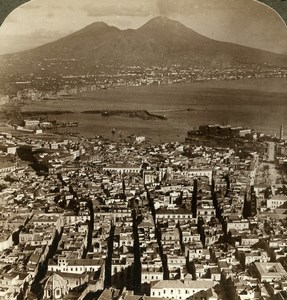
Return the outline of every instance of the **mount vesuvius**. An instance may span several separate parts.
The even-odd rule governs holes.
[[[4,55],[1,58],[2,64],[1,73],[35,73],[43,71],[43,62],[51,61],[48,71],[54,73],[65,73],[58,63],[52,61],[68,60],[72,63],[68,73],[75,71],[76,73],[90,72],[95,66],[102,65],[168,65],[172,64],[197,65],[216,65],[265,64],[287,66],[287,55],[281,55],[261,50],[224,42],[213,40],[197,33],[191,29],[178,22],[165,17],[155,17],[136,30],[132,29],[122,30],[108,25],[102,22],[96,22],[72,34],[58,40],[33,49],[17,53]]]

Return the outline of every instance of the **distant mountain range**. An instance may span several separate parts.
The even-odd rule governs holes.
[[[46,71],[53,73],[61,73],[88,72],[98,65],[168,65],[173,64],[198,65],[216,65],[228,64],[232,65],[245,64],[256,64],[287,65],[287,55],[281,55],[261,50],[224,42],[216,41],[199,34],[180,23],[164,17],[155,17],[138,29],[121,30],[101,22],[94,23],[70,35],[48,44],[29,50],[13,54],[5,55],[1,57],[2,66],[0,72],[19,73],[34,73]],[[69,61],[68,66],[66,62],[63,66],[59,61]]]

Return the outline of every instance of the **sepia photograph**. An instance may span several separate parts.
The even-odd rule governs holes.
[[[66,299],[73,300],[216,300],[287,300],[287,206],[287,1],[277,0],[0,0],[0,300]]]

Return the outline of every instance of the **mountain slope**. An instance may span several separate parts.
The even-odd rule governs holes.
[[[175,64],[200,65],[233,64],[260,64],[287,65],[287,56],[280,55],[265,51],[213,40],[199,34],[176,21],[163,17],[155,17],[137,30],[121,30],[101,22],[94,23],[68,36],[51,43],[29,50],[14,54],[4,56],[4,72],[37,72],[49,69],[49,72],[56,73],[60,71],[64,74],[66,69],[61,69],[59,63],[46,66],[45,61],[53,60],[57,61],[66,60],[74,61],[66,70],[71,73],[76,72],[89,72],[97,65],[128,65]]]

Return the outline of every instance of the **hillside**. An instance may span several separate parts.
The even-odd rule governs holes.
[[[68,36],[48,44],[29,50],[14,54],[6,55],[1,57],[2,64],[1,73],[36,73],[40,72],[57,73],[76,73],[91,72],[95,66],[118,65],[165,65],[172,64],[197,65],[212,65],[229,64],[233,65],[244,64],[258,64],[287,65],[287,56],[224,42],[215,41],[199,34],[176,21],[171,20],[165,17],[155,17],[138,29],[121,30],[101,22],[94,23]]]

